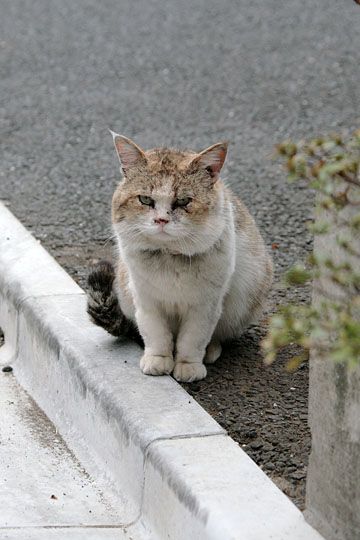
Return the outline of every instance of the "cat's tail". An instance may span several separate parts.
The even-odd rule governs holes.
[[[112,335],[118,337],[129,337],[139,342],[141,339],[137,329],[134,323],[125,317],[121,310],[117,294],[114,287],[115,273],[114,265],[107,261],[101,261],[93,267],[91,272],[88,277],[87,306],[87,311],[92,321],[95,324],[103,328]]]

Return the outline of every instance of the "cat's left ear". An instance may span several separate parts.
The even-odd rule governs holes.
[[[218,178],[218,177],[223,165],[227,154],[228,142],[222,142],[213,145],[208,148],[204,150],[195,157],[190,164],[190,169],[198,168],[202,168],[206,170],[214,180],[214,183]]]
[[[110,130],[113,140],[120,162],[123,172],[132,167],[142,164],[146,162],[146,158],[144,152],[131,140]]]

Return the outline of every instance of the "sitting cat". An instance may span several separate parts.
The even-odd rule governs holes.
[[[120,160],[123,177],[112,198],[112,220],[118,246],[118,256],[116,271],[110,263],[100,262],[89,277],[88,311],[94,322],[114,335],[136,335],[138,330],[146,348],[139,364],[144,374],[152,375],[173,374],[178,381],[188,382],[203,379],[207,374],[205,364],[215,362],[221,354],[221,342],[240,336],[250,323],[254,322],[260,314],[272,282],[272,263],[256,225],[243,203],[224,185],[219,176],[227,151],[227,143],[218,143],[199,153],[162,148],[143,151],[131,139],[113,133],[114,142]]]

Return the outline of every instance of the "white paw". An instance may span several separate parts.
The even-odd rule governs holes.
[[[176,380],[180,382],[191,382],[203,379],[206,377],[207,371],[205,366],[201,363],[176,362],[174,370],[173,375]]]
[[[169,374],[173,371],[174,365],[174,359],[170,356],[156,356],[148,355],[144,354],[140,361],[140,367],[143,373],[147,375],[160,375]]]
[[[206,350],[206,352],[204,360],[205,363],[210,364],[214,363],[221,355],[222,349],[221,344],[217,342],[210,342]]]

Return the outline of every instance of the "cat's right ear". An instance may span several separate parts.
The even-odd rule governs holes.
[[[113,140],[121,166],[123,172],[126,173],[126,169],[127,170],[132,167],[137,166],[146,162],[146,158],[144,152],[131,140],[110,130],[109,130],[113,138]]]
[[[199,169],[205,169],[213,180],[213,185],[219,177],[220,172],[225,160],[227,152],[227,142],[222,142],[213,145],[208,148],[204,150],[193,159],[190,164],[190,169],[194,170]]]

